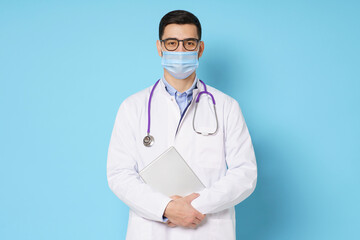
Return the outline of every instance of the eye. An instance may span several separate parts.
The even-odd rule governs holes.
[[[178,43],[174,40],[168,40],[167,42],[166,40],[166,45],[171,46],[176,46],[177,44]]]

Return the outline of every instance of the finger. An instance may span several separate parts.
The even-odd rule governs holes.
[[[189,202],[191,202],[195,199],[201,195],[197,193],[193,193],[189,195],[184,198]]]
[[[206,218],[204,217],[200,218],[196,217],[196,219],[197,219],[201,222]],[[204,214],[204,216],[205,216],[205,215]]]
[[[195,227],[196,229],[197,225],[192,223],[192,225],[191,223],[189,227],[194,229]]]
[[[170,197],[171,199],[175,200],[183,197],[180,196],[178,195],[174,195]]]
[[[205,215],[196,210],[195,211],[195,217],[202,221],[205,217]]]
[[[176,227],[177,225],[171,222],[169,222],[166,224],[170,227]]]
[[[181,198],[181,196],[177,195],[172,195],[171,198]]]
[[[197,224],[199,224],[203,221],[204,221],[205,218],[194,218],[196,219],[200,222]]]
[[[201,222],[201,220],[197,218],[195,218],[193,222],[195,225],[199,225]]]

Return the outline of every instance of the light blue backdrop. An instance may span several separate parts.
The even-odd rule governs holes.
[[[360,239],[359,224],[360,115],[359,41],[360,5],[358,1],[268,1],[264,0],[252,1],[138,1],[10,1],[0,0],[0,191],[0,239],[125,239],[128,209],[108,188],[106,176],[107,150],[116,113],[120,104],[127,96],[153,84],[163,74],[155,46],[159,21],[164,14],[173,9],[186,9],[196,14],[202,22],[205,50],[198,71],[200,78],[239,101],[251,134],[257,157],[259,172],[258,184],[254,194],[236,207],[238,239],[284,240],[323,239]]]

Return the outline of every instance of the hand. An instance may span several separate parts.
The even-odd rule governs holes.
[[[170,220],[166,223],[171,227],[174,227],[178,225],[180,226],[192,228],[196,228],[201,222],[205,217],[205,215],[200,213],[196,209],[192,207],[191,202],[200,195],[197,193],[193,193],[185,197],[175,196],[170,197],[173,199],[168,205],[165,210],[164,216]]]
[[[166,222],[169,227],[176,227],[177,225],[173,223],[169,220]],[[176,195],[169,197],[174,200],[176,199],[183,198],[181,196]]]

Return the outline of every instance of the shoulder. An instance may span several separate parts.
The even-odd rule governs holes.
[[[122,101],[118,109],[118,111],[117,115],[121,115],[125,114],[129,116],[129,115],[138,114],[140,110],[141,111],[145,109],[146,107],[152,86],[149,86],[144,89],[137,92],[129,96]]]
[[[219,112],[218,116],[223,119],[224,124],[233,128],[240,128],[246,125],[244,117],[238,101],[232,97],[213,87],[209,86],[207,86],[208,90],[208,92],[212,93],[215,99],[217,112]],[[228,129],[227,126],[226,129]]]
[[[207,85],[207,89],[214,97],[218,114],[223,116],[224,120],[227,119],[243,119],[243,116],[242,111],[239,104],[237,100],[221,91],[211,86]]]
[[[151,90],[151,86],[150,86],[146,88],[127,97],[122,103],[122,105],[136,105],[140,103],[143,103],[149,96],[149,94]]]

